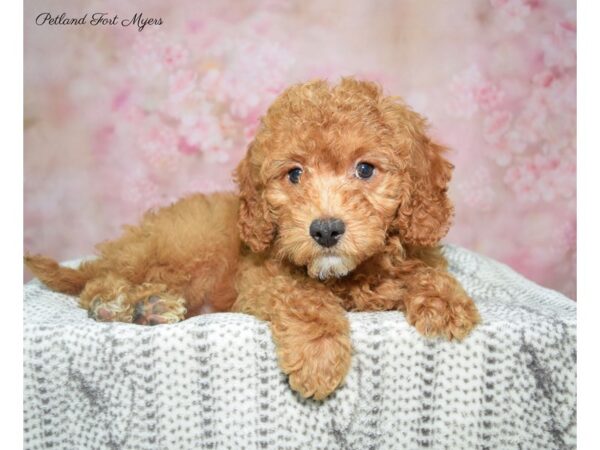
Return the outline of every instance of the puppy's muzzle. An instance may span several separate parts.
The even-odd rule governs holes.
[[[312,238],[320,245],[324,247],[331,247],[336,244],[345,232],[345,225],[342,220],[335,218],[331,218],[327,219],[317,219],[312,222],[309,229],[309,232]]]

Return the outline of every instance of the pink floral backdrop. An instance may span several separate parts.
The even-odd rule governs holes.
[[[135,222],[144,210],[171,202],[188,192],[233,189],[230,174],[254,133],[260,117],[277,94],[290,83],[322,76],[335,81],[344,74],[380,81],[386,92],[403,96],[407,102],[430,119],[433,134],[452,149],[450,157],[456,167],[451,193],[456,205],[455,224],[447,240],[501,260],[537,282],[575,297],[576,212],[575,208],[576,32],[575,0],[463,0],[459,2],[389,1],[249,1],[67,1],[39,2],[25,1],[25,187],[25,249],[67,259],[91,253],[96,242],[118,235],[121,224]],[[146,17],[162,18],[163,25],[148,25],[140,32],[136,26],[35,25],[36,15],[44,12],[76,18],[99,11],[127,19],[140,12]]]

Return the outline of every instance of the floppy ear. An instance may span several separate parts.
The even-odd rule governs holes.
[[[405,184],[405,188],[396,219],[396,225],[403,242],[420,246],[435,246],[447,233],[451,224],[454,208],[447,194],[447,187],[450,180],[453,166],[441,155],[446,149],[426,137],[413,148],[411,157],[412,163],[408,171],[410,182]]]
[[[255,181],[258,168],[253,168],[251,164],[251,157],[253,144],[250,145],[246,156],[238,165],[234,173],[234,179],[239,187],[239,197],[240,201],[238,223],[241,238],[250,248],[253,252],[261,252],[267,249],[270,245],[273,239],[275,232],[275,226],[272,220],[265,201],[262,197],[262,189],[260,189]]]
[[[399,152],[403,159],[403,164],[406,168],[403,175],[406,179],[402,187],[400,197],[400,205],[392,228],[397,230],[404,243],[420,246],[435,246],[448,232],[454,211],[453,206],[447,194],[448,185],[452,173],[453,165],[444,158],[443,153],[448,149],[433,142],[425,133],[427,125],[425,119],[401,103],[384,99],[384,115],[391,120],[403,138],[398,140]]]

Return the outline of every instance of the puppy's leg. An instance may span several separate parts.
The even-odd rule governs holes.
[[[271,327],[276,344],[281,368],[289,377],[290,386],[305,397],[313,397],[319,401],[332,393],[343,381],[349,369],[351,361],[351,344],[349,334],[349,325],[343,309],[337,304],[337,300],[331,296],[319,296],[288,298],[279,302],[277,313],[272,320]]]
[[[288,374],[290,386],[304,397],[313,397],[318,400],[325,398],[335,390],[343,381],[349,369],[351,361],[351,345],[348,321],[340,300],[327,289],[296,285],[292,280],[279,276],[266,282],[263,278],[261,287],[243,292],[234,306],[234,310],[249,313],[270,321],[273,337],[277,347],[279,363],[284,373]]]
[[[460,340],[467,336],[474,326],[480,322],[480,316],[473,301],[464,290],[458,281],[444,270],[429,268],[422,268],[410,276],[406,283],[408,289],[401,307],[405,311],[408,322],[416,327],[419,332],[427,336],[441,336],[450,339],[456,339]]]
[[[98,321],[113,321],[153,325],[164,323],[172,323],[183,320],[186,311],[184,299],[176,294],[167,292],[165,285],[152,283],[144,283],[140,285],[133,285],[123,278],[113,274],[109,274],[103,277],[94,279],[87,283],[80,297],[80,305],[88,310],[88,315]]]
[[[128,296],[128,292],[131,287],[130,283],[124,279],[114,274],[109,274],[89,280],[80,295],[80,306],[88,310],[88,315],[98,321],[109,321],[132,322],[133,316],[133,307]]]

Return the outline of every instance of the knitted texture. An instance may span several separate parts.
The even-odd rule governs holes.
[[[459,247],[445,246],[451,270],[474,299],[484,321],[461,343],[422,338],[399,312],[349,313],[354,351],[352,366],[344,385],[325,401],[305,400],[291,390],[278,366],[268,324],[248,315],[227,313],[198,316],[174,325],[145,326],[117,323],[98,323],[89,318],[72,297],[51,292],[35,280],[24,286],[24,448],[91,449],[333,449],[498,448],[557,449],[576,448],[576,304],[562,295],[532,283],[501,264]]]

